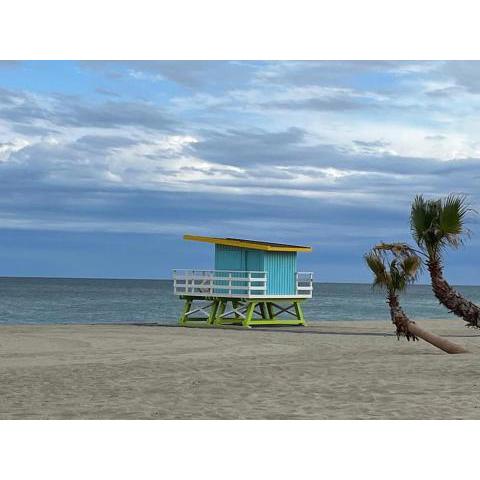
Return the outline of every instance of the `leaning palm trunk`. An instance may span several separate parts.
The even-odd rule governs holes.
[[[411,248],[402,244],[380,244],[363,256],[374,277],[373,285],[384,289],[387,294],[387,302],[390,308],[391,319],[396,328],[397,338],[403,336],[414,341],[419,338],[448,353],[466,353],[465,349],[445,339],[427,332],[420,328],[408,318],[399,304],[398,293],[404,290],[408,284],[414,282],[421,267],[421,260]]]
[[[465,348],[450,341],[442,337],[438,336],[426,331],[419,327],[416,323],[411,321],[408,327],[410,332],[417,337],[422,339],[425,341],[449,354],[454,354],[469,353]]]
[[[466,321],[468,326],[480,328],[480,308],[470,301],[465,298],[448,283],[443,277],[443,268],[440,260],[436,259],[431,259],[427,261],[427,266],[430,273],[432,284],[432,289],[438,301],[456,315],[462,318]]]
[[[398,296],[393,292],[388,292],[387,302],[390,308],[390,312],[392,323],[395,324],[397,337],[399,340],[401,336],[405,336],[408,341],[412,340],[414,341],[419,339],[411,332],[409,328],[409,324],[412,323],[404,312],[400,305],[398,300]]]
[[[466,349],[446,339],[428,332],[419,327],[416,323],[410,320],[404,312],[399,303],[397,295],[393,292],[389,292],[388,297],[388,302],[390,309],[391,318],[397,330],[397,337],[404,336],[409,340],[417,340],[420,338],[447,353],[454,354],[467,353]]]

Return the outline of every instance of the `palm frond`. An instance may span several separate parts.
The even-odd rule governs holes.
[[[416,255],[409,255],[403,257],[401,261],[401,269],[404,273],[404,275],[408,278],[407,283],[413,283],[418,277],[421,271],[422,266],[422,262],[420,258]]]
[[[417,195],[412,203],[410,221],[412,236],[419,247],[431,257],[438,257],[441,253],[442,249],[448,246],[456,248],[462,244],[463,237],[469,233],[465,226],[466,218],[469,212],[473,211],[468,204],[465,195],[449,194],[446,198],[435,200],[425,200],[422,195]]]
[[[380,243],[373,248],[370,252],[364,255],[365,261],[374,275],[373,286],[384,288],[390,291],[396,292],[404,290],[407,286],[416,280],[422,266],[422,260],[409,245],[402,243]]]
[[[453,247],[456,248],[462,244],[462,235],[468,234],[465,224],[466,216],[471,210],[468,204],[465,196],[450,194],[443,200],[438,222],[441,233],[444,238],[444,243]]]
[[[390,281],[390,277],[388,273],[385,265],[381,256],[374,252],[375,251],[371,251],[363,256],[368,266],[372,272],[374,276],[373,287],[388,288]]]
[[[401,242],[397,242],[391,243],[382,242],[374,246],[373,250],[382,254],[389,252],[393,253],[397,257],[408,255],[417,255],[417,253],[423,254],[412,247],[406,243]]]
[[[412,203],[410,220],[410,224],[412,235],[415,241],[420,248],[425,248],[425,234],[429,229],[431,225],[431,216],[427,207],[427,203],[424,199],[422,195],[417,195]]]

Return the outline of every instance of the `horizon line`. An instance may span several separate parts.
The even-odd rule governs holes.
[[[174,281],[170,278],[135,277],[73,277],[51,276],[35,276],[25,275],[27,276],[19,275],[15,276],[9,275],[0,275],[0,280],[5,279],[52,279],[75,280],[131,280],[164,281]],[[337,281],[314,281],[313,284],[340,284],[371,285],[371,282]],[[453,284],[453,286],[462,287],[480,287],[480,285],[470,284]],[[417,283],[409,286],[430,286],[430,283]]]

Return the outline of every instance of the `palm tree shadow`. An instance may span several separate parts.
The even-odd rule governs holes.
[[[353,336],[367,336],[390,337],[396,337],[396,333],[370,332],[355,332],[333,331],[323,331],[301,330],[279,329],[275,329],[274,332],[290,333],[294,333],[320,335],[330,335]],[[442,337],[461,338],[465,338],[480,337],[480,333],[478,334],[448,334],[442,335]],[[254,330],[265,331],[271,331],[274,329],[256,328]]]
[[[224,326],[218,330],[228,331],[251,332],[256,331],[278,333],[290,333],[306,335],[332,335],[347,336],[386,337],[396,337],[396,333],[380,332],[358,332],[336,331],[332,331],[310,330],[309,327],[298,327],[294,329],[281,327],[253,327],[249,329],[245,329],[241,327],[234,327]],[[141,323],[121,323],[121,325],[126,325],[142,327],[178,328],[185,328],[178,325],[157,323],[155,322],[143,322]],[[458,338],[469,338],[480,337],[480,330],[478,334],[445,334],[441,337]],[[215,329],[212,328],[206,328],[211,331]]]

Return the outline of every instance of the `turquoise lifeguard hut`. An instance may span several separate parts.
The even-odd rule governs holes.
[[[210,243],[215,245],[215,263],[214,270],[173,270],[174,293],[186,302],[179,323],[185,326],[218,326],[228,324],[250,327],[256,325],[306,325],[301,304],[304,300],[312,297],[313,287],[313,272],[297,272],[297,252],[311,252],[311,247],[232,238],[225,238],[184,235],[185,240]]]

